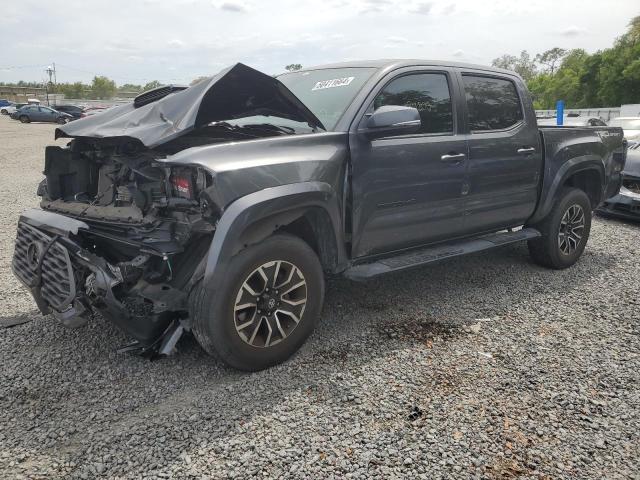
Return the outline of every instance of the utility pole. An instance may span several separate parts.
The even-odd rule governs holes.
[[[52,76],[55,72],[55,67],[49,66],[48,66],[46,70],[45,70],[49,77],[49,81],[47,85],[46,93],[47,99],[47,105],[50,106],[48,91],[50,86],[52,85]]]

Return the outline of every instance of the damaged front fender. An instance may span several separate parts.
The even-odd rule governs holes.
[[[345,251],[339,199],[334,190],[329,184],[322,182],[305,182],[266,189],[244,196],[232,203],[221,217],[206,259],[204,274],[204,286],[212,295],[217,291],[224,280],[229,261],[237,251],[238,245],[242,244],[241,238],[251,226],[269,217],[282,218],[282,215],[292,211],[299,212],[304,209],[319,208],[325,211],[330,220],[331,232],[325,232],[336,250],[335,269],[339,269],[347,262],[347,255]],[[275,229],[284,225],[274,224],[270,226]]]

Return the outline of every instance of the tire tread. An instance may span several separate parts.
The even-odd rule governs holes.
[[[296,251],[298,255],[307,259],[307,266],[309,270],[304,274],[316,277],[317,291],[317,301],[320,306],[316,316],[310,310],[310,316],[306,319],[309,331],[293,343],[290,350],[286,355],[273,360],[250,360],[238,352],[234,351],[237,347],[224,340],[225,333],[221,319],[220,312],[224,310],[225,302],[229,301],[229,291],[225,296],[225,290],[231,287],[224,286],[215,296],[207,295],[207,289],[204,284],[204,279],[198,281],[191,290],[189,297],[189,308],[192,326],[192,332],[198,342],[207,353],[221,360],[228,365],[241,370],[250,371],[255,371],[272,366],[285,360],[297,350],[314,328],[319,316],[324,295],[324,281],[322,267],[317,256],[311,247],[300,238],[287,234],[275,234],[258,244],[248,247],[237,254],[229,261],[227,285],[232,285],[235,277],[247,262],[251,262],[263,255],[268,243],[271,247],[290,249]],[[311,284],[311,276],[307,281]]]
[[[556,202],[546,217],[536,224],[531,226],[537,229],[541,232],[542,236],[538,238],[528,241],[529,252],[534,262],[542,266],[552,269],[562,269],[567,268],[572,265],[580,258],[588,240],[591,222],[591,208],[590,201],[585,192],[577,188],[569,187],[564,187],[561,192]],[[565,201],[571,197],[575,197],[577,201],[581,202],[583,207],[587,206],[589,207],[584,209],[585,217],[585,230],[586,234],[585,243],[578,248],[581,248],[580,254],[573,261],[563,262],[558,259],[555,245],[557,236],[556,227],[558,216],[563,214]]]

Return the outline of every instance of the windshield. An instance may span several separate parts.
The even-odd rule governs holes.
[[[615,118],[610,121],[610,126],[619,127],[623,128],[625,130],[640,130],[640,119],[629,119]]]
[[[313,112],[328,130],[332,130],[342,115],[365,83],[373,74],[377,70],[374,68],[338,68],[314,70],[289,73],[276,77]]]

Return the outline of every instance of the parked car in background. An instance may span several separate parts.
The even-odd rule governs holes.
[[[102,113],[108,109],[110,107],[104,107],[100,106],[98,107],[89,107],[84,110],[85,116],[91,116]]]
[[[622,184],[619,194],[613,197],[608,199],[598,211],[603,214],[613,216],[640,221],[640,143],[629,148],[627,152],[627,157],[625,166],[622,172]]]
[[[624,135],[628,142],[634,144],[640,143],[640,117],[616,117],[618,118],[611,119],[609,123],[610,126],[619,127],[623,129]]]
[[[78,119],[84,117],[85,115],[84,109],[82,107],[74,105],[55,105],[55,110],[71,115],[74,119]]]
[[[37,105],[26,105],[10,115],[12,119],[20,120],[22,123],[37,122],[53,122],[61,124],[67,123],[73,119],[73,117],[66,113],[55,110],[49,107]]]
[[[0,99],[0,107],[9,106],[13,104],[14,103],[6,99]]]
[[[563,125],[566,126],[608,126],[601,118],[597,117],[587,117],[567,115],[563,117]],[[538,125],[543,126],[554,126],[557,124],[557,120],[555,116],[553,117],[545,117],[537,119]]]
[[[0,107],[0,114],[7,115],[9,115],[13,113],[27,104],[23,103],[16,103],[14,104]]]
[[[55,138],[72,138],[68,145],[45,148],[45,178],[38,187],[41,208],[29,210],[20,217],[12,269],[30,291],[42,313],[51,313],[65,326],[80,327],[98,311],[136,339],[141,352],[170,353],[184,329],[191,330],[204,349],[241,370],[260,370],[285,360],[299,348],[315,327],[323,304],[325,272],[362,280],[525,240],[535,263],[559,270],[577,263],[588,242],[592,211],[619,191],[625,156],[622,128],[538,126],[525,82],[513,72],[483,66],[427,61],[382,60],[340,64],[288,73],[275,78],[239,63],[189,88],[166,86],[140,94],[133,102],[55,129]]]

